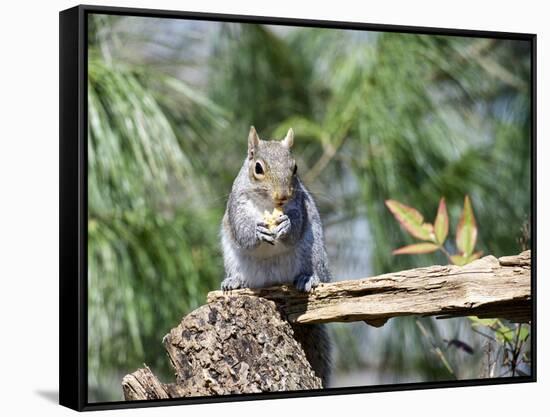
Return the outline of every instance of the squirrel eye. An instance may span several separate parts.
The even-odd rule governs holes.
[[[256,162],[255,165],[254,171],[254,175],[258,178],[262,178],[264,175],[264,170],[262,165],[260,162]]]
[[[296,175],[297,171],[297,164],[295,164],[293,170],[293,175]]]

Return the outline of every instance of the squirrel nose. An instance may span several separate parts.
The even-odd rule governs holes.
[[[274,200],[280,205],[281,205],[285,204],[288,200],[289,198],[289,194],[284,192],[275,192],[273,195]]]

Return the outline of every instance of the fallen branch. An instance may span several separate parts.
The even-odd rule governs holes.
[[[516,322],[529,322],[531,315],[531,251],[526,251],[518,255],[498,258],[487,256],[462,267],[450,265],[419,268],[362,279],[322,284],[309,294],[300,293],[292,287],[285,286],[260,289],[243,289],[230,292],[215,291],[208,293],[208,302],[243,295],[258,296],[275,301],[291,323],[311,323],[363,321],[378,327],[393,317],[414,315],[425,316],[436,316],[443,318],[475,315],[479,317],[503,318]]]

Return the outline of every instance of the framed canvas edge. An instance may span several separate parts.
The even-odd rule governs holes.
[[[530,40],[537,35],[533,33],[510,32],[485,30],[401,25],[360,22],[323,20],[302,18],[249,15],[229,14],[189,11],[180,11],[161,9],[154,9],[119,7],[111,6],[82,5],[76,6],[89,13],[119,15],[197,20],[263,24],[342,29],[351,29],[390,32],[418,34],[454,36],[520,40]]]
[[[84,395],[86,364],[86,316],[87,298],[85,294],[86,276],[82,264],[86,262],[85,251],[85,241],[87,233],[85,229],[86,203],[83,198],[86,192],[84,157],[82,153],[85,148],[86,136],[83,105],[85,101],[84,91],[86,75],[84,68],[85,53],[84,34],[84,9],[78,6],[60,12],[59,17],[59,188],[59,353],[59,403],[75,410],[83,410],[87,400]]]
[[[536,64],[536,34],[463,29],[377,24],[292,18],[226,14],[87,5],[80,5],[59,12],[60,73],[59,94],[59,144],[60,148],[59,177],[59,223],[59,274],[59,404],[81,411],[240,401],[367,393],[425,389],[448,388],[516,383],[537,382],[536,343],[536,275],[537,268],[536,245],[536,107]],[[297,391],[219,396],[177,398],[164,400],[98,402],[88,403],[87,340],[87,173],[87,17],[89,13],[171,18],[198,20],[363,30],[434,35],[491,38],[529,41],[531,46],[531,229],[532,265],[531,277],[532,299],[531,345],[532,359],[531,376],[483,379],[424,382],[324,389],[311,391]]]

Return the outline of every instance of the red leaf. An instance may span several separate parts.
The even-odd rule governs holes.
[[[431,243],[417,243],[400,248],[393,251],[393,255],[408,254],[421,254],[430,253],[435,251],[439,249],[438,245]]]
[[[456,239],[456,243],[459,250],[467,257],[473,253],[477,238],[477,227],[473,211],[469,197],[466,194],[465,198],[463,211],[457,228]]]
[[[413,236],[419,239],[434,241],[435,237],[433,233],[433,225],[427,223],[423,223],[423,217],[420,212],[413,208],[405,205],[394,200],[386,200],[386,205],[401,225]]]
[[[437,242],[442,245],[445,241],[448,235],[449,223],[448,215],[445,201],[445,197],[440,199],[438,210],[434,224],[435,234]]]

